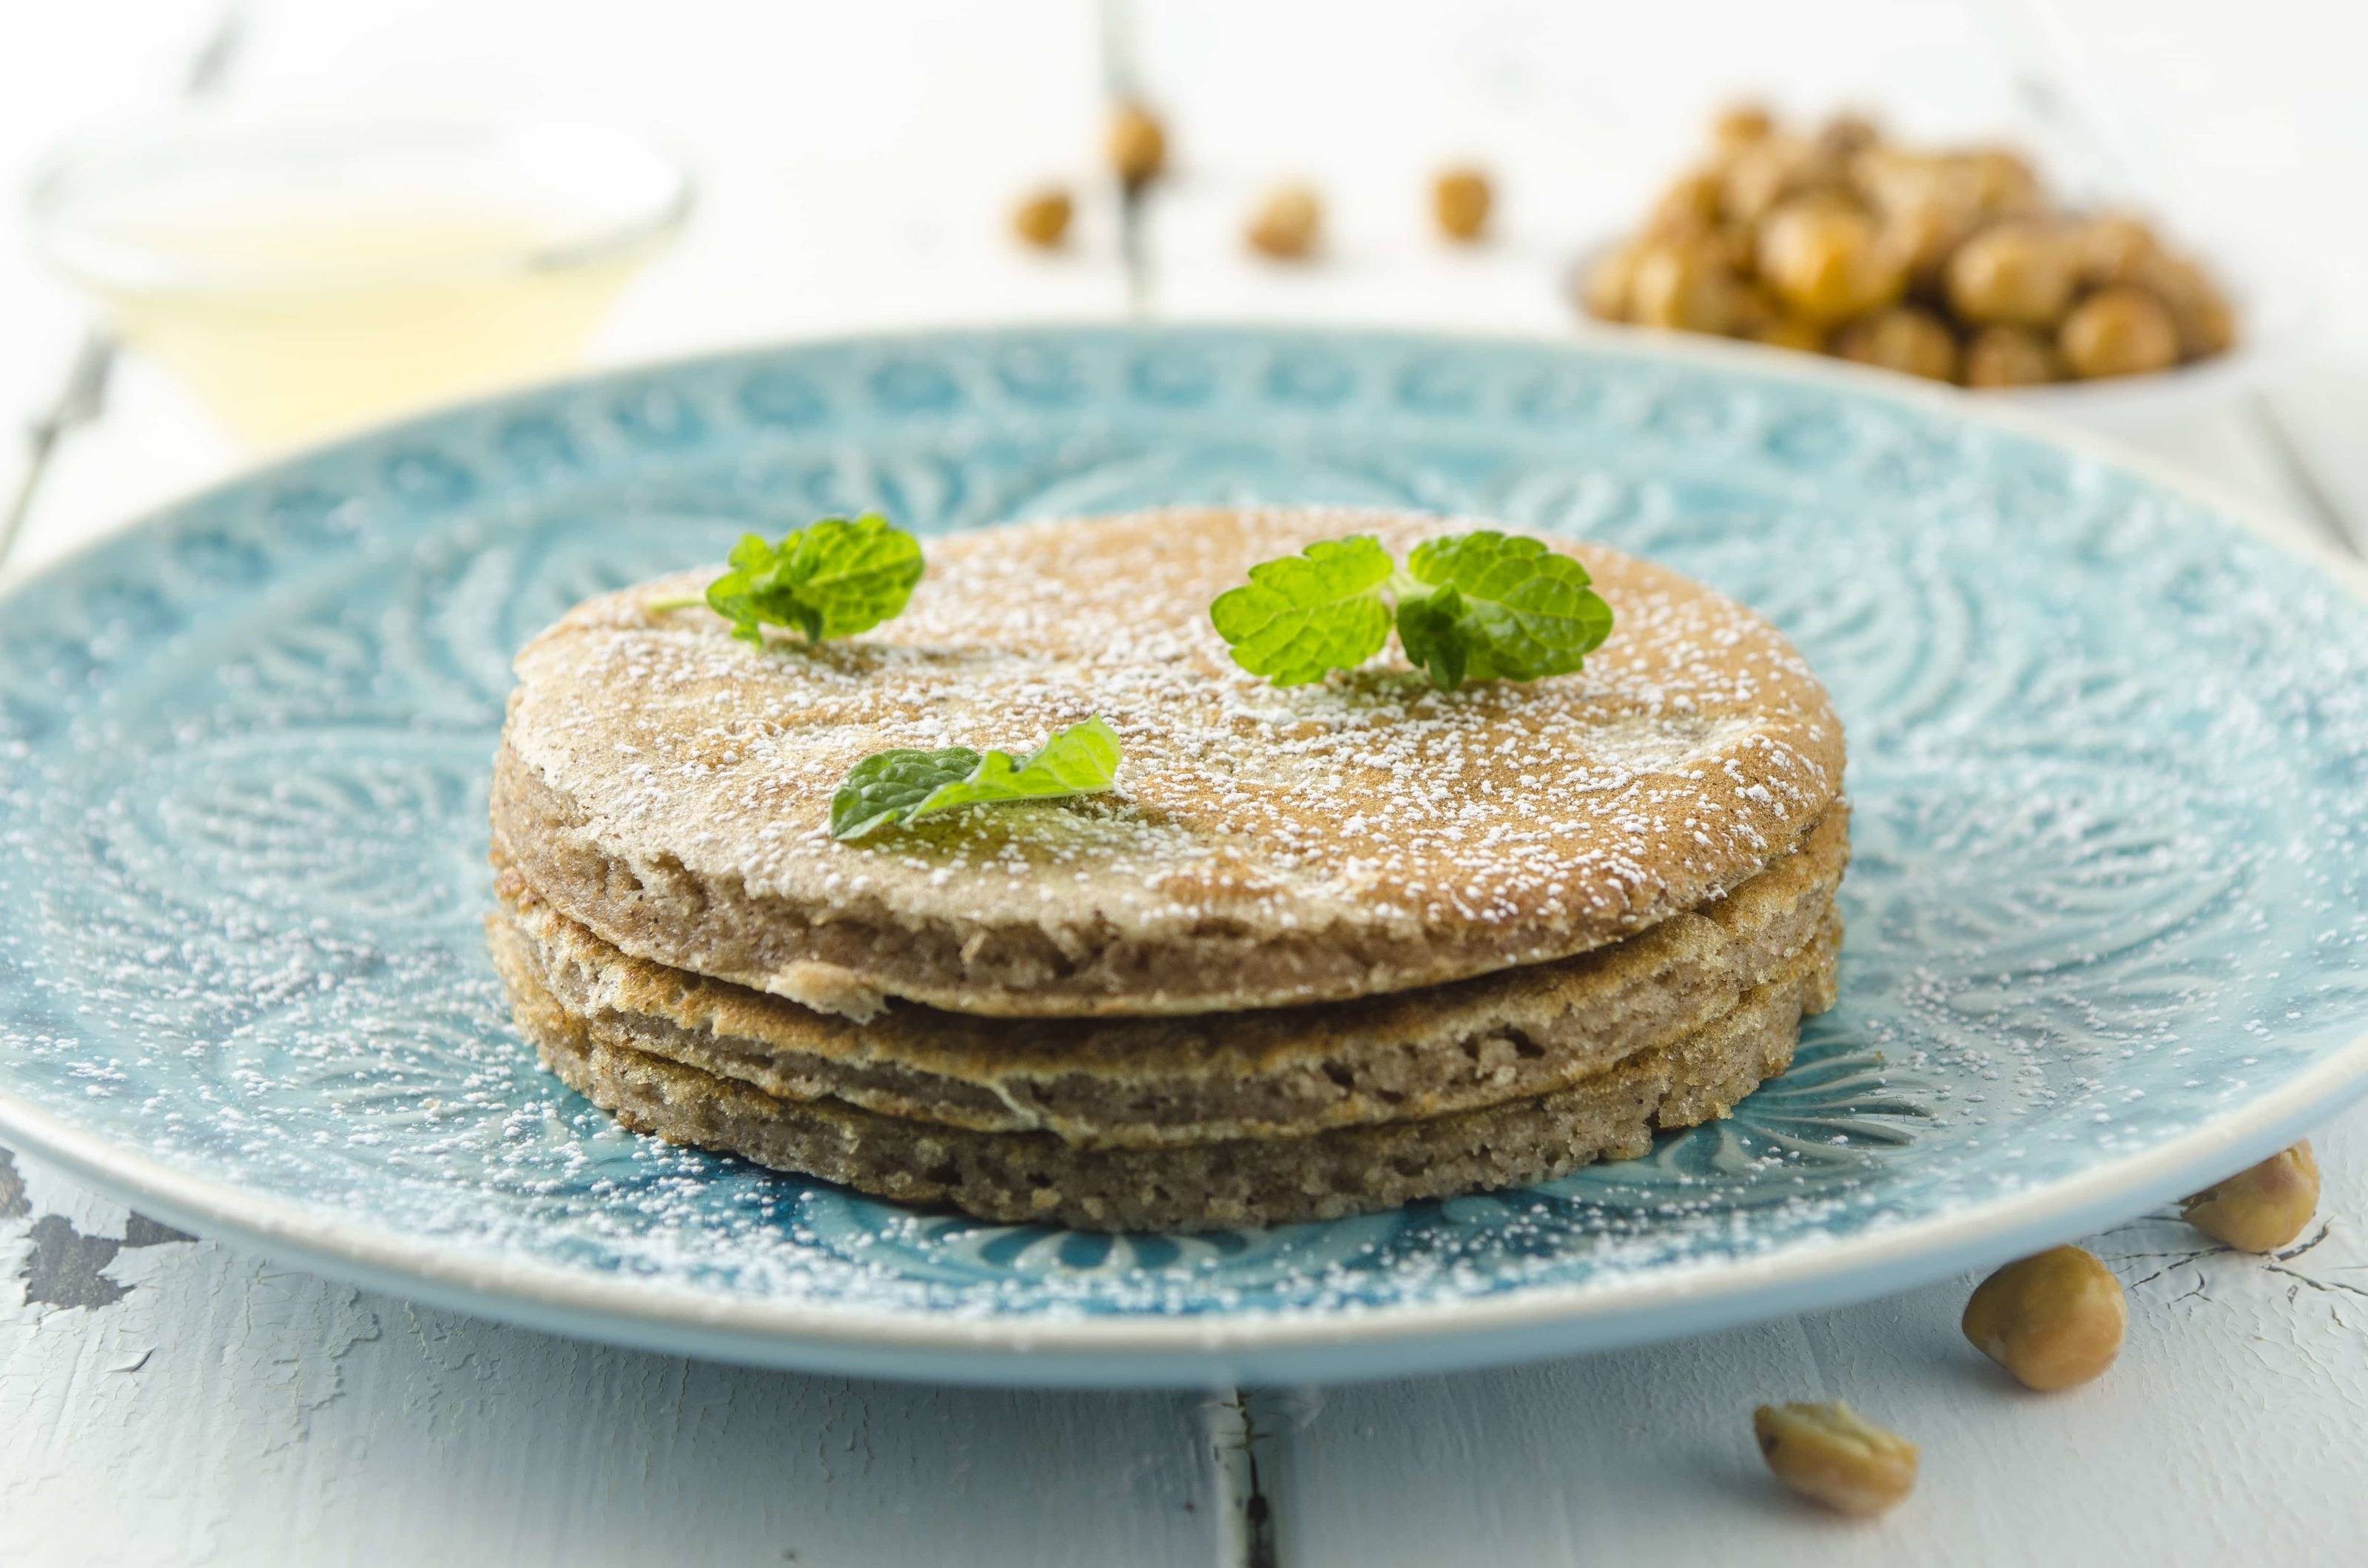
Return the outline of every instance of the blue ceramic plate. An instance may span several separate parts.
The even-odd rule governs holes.
[[[2368,631],[2355,587],[2221,502],[1852,373],[1778,369],[1753,354],[1233,330],[1083,330],[921,336],[792,347],[586,381],[467,408],[320,452],[201,497],[14,590],[0,613],[0,1132],[158,1214],[372,1286],[568,1333],[783,1365],[1008,1382],[1191,1383],[1373,1376],[1603,1347],[1887,1291],[2099,1226],[2261,1157],[2361,1086],[2368,1050]],[[1772,615],[1831,685],[1850,728],[1855,841],[1841,1005],[1810,1027],[1795,1066],[1720,1122],[1544,1187],[1257,1233],[1108,1238],[916,1212],[630,1135],[544,1075],[510,1026],[482,947],[485,780],[516,646],[579,597],[721,553],[736,533],[871,506],[924,531],[1166,502],[1256,499],[1435,507],[1603,539],[1695,574]]]

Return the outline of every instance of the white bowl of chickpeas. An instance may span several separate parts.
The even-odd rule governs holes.
[[[1719,335],[1827,355],[1967,388],[2041,402],[2064,411],[2105,413],[2226,392],[2252,368],[2256,324],[2212,271],[2143,220],[2123,212],[2075,211],[2052,202],[2029,163],[2006,148],[1917,149],[1888,142],[1865,119],[1841,116],[1807,136],[1786,131],[1761,110],[1741,108],[1720,116],[1709,156],[1668,187],[1637,231],[1585,258],[1573,283],[1580,308],[1600,321]]]

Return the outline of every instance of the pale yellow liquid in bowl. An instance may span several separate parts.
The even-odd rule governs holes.
[[[125,339],[168,368],[237,436],[262,447],[292,445],[422,406],[548,377],[572,365],[620,290],[655,248],[655,241],[587,257],[552,257],[564,234],[555,223],[461,200],[381,193],[365,199],[246,205],[182,212],[114,229],[111,237],[171,262],[177,280],[146,285],[112,281],[97,286]]]

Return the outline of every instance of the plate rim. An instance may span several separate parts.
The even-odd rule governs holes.
[[[187,1171],[18,1098],[0,1078],[0,1131],[15,1146],[160,1217],[347,1281],[554,1333],[763,1364],[1006,1385],[1197,1386],[1240,1369],[1329,1380],[1440,1370],[1660,1339],[1888,1294],[2072,1235],[2218,1178],[2283,1146],[2311,1123],[2368,1092],[2368,1030],[2271,1092],[2160,1144],[1964,1210],[1763,1256],[1675,1268],[1630,1285],[1536,1284],[1486,1297],[1355,1308],[1250,1309],[1207,1314],[981,1315],[719,1296],[684,1286],[606,1275],[393,1232]],[[1726,341],[1557,339],[1536,334],[1187,320],[1168,323],[1009,324],[804,338],[650,359],[452,403],[252,466],[114,528],[38,568],[0,580],[0,604],[74,572],[97,553],[192,506],[349,449],[518,401],[810,351],[848,351],[1042,335],[1149,341],[1218,335],[1304,343],[1382,340],[1440,350],[1538,348],[1648,363],[1667,361],[1841,391],[2080,455],[2208,509],[2333,579],[2368,611],[2368,563],[2347,557],[2305,525],[2218,482],[2021,408],[1867,369]],[[1397,1350],[1386,1366],[1360,1363]]]

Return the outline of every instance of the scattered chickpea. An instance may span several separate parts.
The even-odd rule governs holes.
[[[1896,301],[1907,287],[1906,269],[1899,257],[1883,244],[1875,222],[1863,212],[1838,201],[1811,197],[1793,199],[1770,216],[1760,228],[1758,250],[1759,271],[1783,302],[1809,317],[1833,322],[1880,309]]]
[[[2264,1253],[2284,1246],[2300,1235],[2316,1211],[2320,1193],[2319,1171],[2310,1144],[2306,1140],[2182,1201],[2182,1213],[2189,1222],[2214,1239],[2240,1251]]]
[[[1887,309],[1846,324],[1834,336],[1832,347],[1834,353],[1855,361],[1937,381],[1954,381],[1958,371],[1959,353],[1957,341],[1946,324],[1930,312],[1910,304]]]
[[[2170,368],[2179,361],[2179,329],[2168,309],[2153,295],[2135,288],[2116,287],[2098,291],[2075,307],[2063,322],[2058,333],[2059,348],[2074,375],[2086,379],[2147,373]]]
[[[1304,259],[1313,252],[1319,237],[1322,213],[1320,200],[1314,189],[1301,183],[1276,187],[1265,199],[1247,227],[1247,239],[1252,247],[1271,258],[1292,260]]]
[[[1140,187],[1159,176],[1164,170],[1167,155],[1167,140],[1162,123],[1144,104],[1130,101],[1118,105],[1113,111],[1107,133],[1107,153],[1113,170],[1129,188]]]
[[[1952,255],[1946,268],[1948,301],[1958,315],[1971,323],[2055,326],[2069,308],[2078,281],[2075,253],[2056,234],[2032,224],[1998,224],[1974,235]]]
[[[1760,1451],[1772,1472],[1792,1490],[1846,1515],[1871,1517],[1904,1500],[1917,1481],[1918,1447],[1893,1432],[1866,1421],[1845,1404],[1794,1403],[1758,1407],[1752,1426]]]
[[[1066,190],[1049,187],[1028,196],[1013,210],[1012,222],[1016,233],[1024,243],[1039,248],[1053,249],[1063,244],[1073,215],[1073,202]]]
[[[2045,384],[2066,380],[2066,371],[2052,340],[2032,329],[2014,326],[1989,326],[1975,333],[1966,347],[1963,366],[1964,384],[1974,388],[1996,388]]]
[[[2030,1389],[2053,1392],[2086,1382],[2101,1374],[2115,1359],[2126,1328],[2126,1302],[2120,1281],[2095,1256],[2078,1246],[2063,1245],[2006,1266],[1985,1279],[1970,1297],[1961,1323],[1964,1337]]]
[[[1493,190],[1486,174],[1474,167],[1455,167],[1441,172],[1433,182],[1433,210],[1437,223],[1446,238],[1468,244],[1480,238],[1486,229],[1493,203]]]

